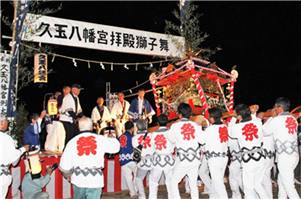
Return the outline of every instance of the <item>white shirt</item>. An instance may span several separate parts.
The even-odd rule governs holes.
[[[209,159],[215,155],[217,155],[220,157],[224,157],[227,155],[228,145],[228,129],[226,125],[222,124],[215,124],[207,127],[205,131],[202,132],[202,136],[200,137],[201,143],[203,146],[205,143],[204,149],[207,159]]]
[[[142,115],[140,114],[142,114],[143,103],[144,99],[141,100],[138,96],[138,114]]]
[[[154,147],[152,143],[151,142],[151,134],[148,134],[144,141],[142,149],[141,158],[140,162],[137,164],[138,168],[145,170],[150,170],[151,168],[152,157],[154,152]],[[145,131],[141,132],[140,132],[132,138],[132,144],[135,149],[141,142],[145,134]]]
[[[169,130],[165,127],[159,127],[158,131],[153,132],[151,138],[151,142],[154,147],[154,154],[152,164],[152,168],[157,169],[163,170],[168,169],[172,169],[174,165],[175,161],[175,159],[172,154],[173,154],[175,146],[167,139],[167,134]]]
[[[1,156],[0,161],[0,165],[4,165],[7,166],[11,164],[20,158],[23,153],[25,152],[25,148],[23,147],[19,148],[21,149],[16,149],[16,142],[8,135],[6,133],[0,132],[0,143],[1,141],[0,152]],[[0,172],[1,174],[1,169]]]
[[[75,107],[75,102],[71,94],[70,93],[63,98],[63,99],[61,111],[63,113],[60,116],[60,121],[64,121],[68,122],[73,123],[73,118],[69,115],[68,111],[72,111],[78,114],[82,111],[80,103],[78,96],[75,95],[73,96],[77,98],[77,110],[75,110],[76,106]]]
[[[75,169],[71,177],[71,183],[79,187],[95,188],[99,188],[104,186],[104,179],[101,168],[104,168],[104,157],[105,153],[111,153],[113,154],[119,152],[120,148],[119,141],[115,138],[110,138],[88,132],[84,132],[86,133],[81,133],[69,141],[63,152],[60,162],[60,170],[67,171]]]
[[[125,112],[126,116],[128,111],[129,110],[130,104],[128,101],[124,100],[122,105],[121,103],[118,99],[118,102],[114,104],[113,109],[112,107],[111,115],[112,119],[116,119],[118,115],[119,116],[122,116],[123,114],[123,107],[125,108]]]
[[[283,156],[292,155],[299,156],[298,152],[297,143],[298,145],[297,138],[297,130],[298,124],[295,118],[293,117],[288,113],[283,113],[277,116],[278,117],[271,118],[267,121],[263,127],[263,131],[265,136],[272,135],[274,139],[275,145],[274,144],[277,153],[276,158],[280,158],[280,156],[285,155]]]
[[[167,134],[167,138],[172,142],[170,143],[174,143],[178,153],[179,153],[178,157],[181,162],[186,161],[184,162],[190,163],[190,162],[198,164],[200,163],[200,152],[199,143],[201,142],[200,138],[201,134],[201,130],[199,126],[194,122],[186,118],[182,118],[179,122],[172,124],[170,129]]]

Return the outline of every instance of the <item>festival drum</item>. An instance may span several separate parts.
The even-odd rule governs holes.
[[[29,173],[31,173],[32,179],[40,178],[41,176],[42,167],[41,164],[40,159],[39,150],[36,150],[27,152],[26,151],[27,165]]]

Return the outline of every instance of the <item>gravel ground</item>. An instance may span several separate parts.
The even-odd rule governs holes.
[[[104,199],[123,199],[130,198],[129,195],[129,191],[125,190],[127,191],[114,192],[108,193],[104,193],[101,198]],[[167,199],[167,193],[166,188],[164,185],[160,185],[158,189],[158,199]],[[190,195],[185,193],[185,182],[181,182],[179,186],[181,198],[184,199],[189,199],[190,197]],[[199,187],[199,198],[205,199],[210,198],[208,197],[210,196],[201,194],[204,188],[203,184],[202,186]],[[232,195],[229,187],[229,183],[225,183],[229,199]],[[277,198],[277,188],[274,183],[273,186],[273,194],[274,198]],[[301,193],[301,185],[297,184],[295,184],[296,186],[296,188],[299,194]],[[145,192],[148,198],[148,187],[145,187]],[[301,177],[301,176],[300,176],[299,181]]]

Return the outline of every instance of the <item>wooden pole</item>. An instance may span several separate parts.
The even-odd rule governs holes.
[[[18,1],[16,0],[14,0],[13,4],[14,6],[14,15],[13,22],[12,37],[12,42],[11,51],[13,54],[14,46],[16,45],[13,45],[15,36],[16,19],[17,15]]]

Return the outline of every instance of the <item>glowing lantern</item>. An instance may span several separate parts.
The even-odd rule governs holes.
[[[34,55],[34,83],[47,83],[47,54],[39,53]]]
[[[58,111],[57,104],[57,100],[55,99],[51,99],[47,101],[49,102],[47,104],[48,110],[48,114],[51,115],[57,115]]]
[[[27,152],[26,151],[27,165],[29,173],[31,173],[32,179],[40,178],[42,169],[41,163],[40,161],[39,150],[36,150]]]

